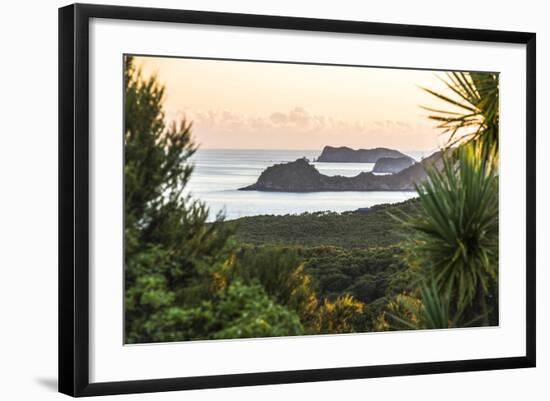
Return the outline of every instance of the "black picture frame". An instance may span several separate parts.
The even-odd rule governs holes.
[[[72,396],[83,396],[164,391],[351,379],[534,367],[536,363],[535,265],[536,223],[535,184],[536,104],[536,34],[532,33],[348,21],[259,15],[97,5],[74,4],[59,9],[59,338],[59,391]],[[89,258],[89,131],[88,101],[89,23],[91,18],[169,22],[179,23],[344,33],[524,44],[526,48],[526,131],[527,135],[526,220],[526,267],[526,356],[515,357],[387,365],[254,373],[94,383],[89,382]]]

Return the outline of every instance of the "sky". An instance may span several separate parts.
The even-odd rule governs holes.
[[[141,67],[144,78],[154,74],[165,87],[165,112],[168,122],[183,118],[192,121],[194,141],[202,148],[227,149],[321,149],[326,145],[359,148],[388,147],[404,151],[434,151],[446,141],[435,123],[427,118],[430,113],[419,106],[449,109],[440,100],[420,89],[424,87],[448,93],[440,78],[444,77],[444,72],[400,69],[293,64],[176,58],[136,57],[136,64]]]

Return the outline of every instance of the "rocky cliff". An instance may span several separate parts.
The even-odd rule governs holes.
[[[392,158],[388,157],[383,157],[378,159],[372,171],[375,173],[389,173],[394,174],[399,172],[411,166],[417,162],[409,156],[405,156],[403,157]]]
[[[243,190],[273,191],[286,192],[309,192],[332,191],[410,191],[414,190],[414,183],[426,179],[425,166],[437,162],[440,158],[440,151],[431,156],[395,174],[387,175],[379,175],[363,172],[354,177],[334,176],[328,176],[321,173],[305,159],[299,159],[293,162],[273,165],[264,170],[255,184],[239,189]]]
[[[394,158],[407,157],[404,154],[396,150],[385,148],[361,149],[354,150],[348,147],[337,147],[325,146],[321,154],[317,160],[318,162],[369,163],[376,163],[381,158]]]

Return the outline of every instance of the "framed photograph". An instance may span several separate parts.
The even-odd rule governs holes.
[[[84,396],[534,367],[535,361],[535,33],[529,33],[256,15],[77,4],[59,9],[59,391],[74,396]]]

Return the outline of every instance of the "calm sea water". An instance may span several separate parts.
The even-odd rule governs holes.
[[[265,168],[277,163],[290,162],[302,157],[312,160],[320,156],[321,150],[243,150],[199,149],[192,158],[195,168],[187,188],[188,193],[206,203],[210,210],[211,219],[222,210],[228,220],[246,216],[263,215],[281,215],[320,211],[331,211],[342,212],[383,203],[397,203],[416,196],[415,192],[335,192],[293,193],[250,191],[241,191],[237,189],[253,184]],[[363,171],[367,172],[372,170],[374,164],[364,163],[315,163],[315,167],[323,174],[330,175],[354,176]],[[405,152],[417,160],[429,154],[420,152]]]

